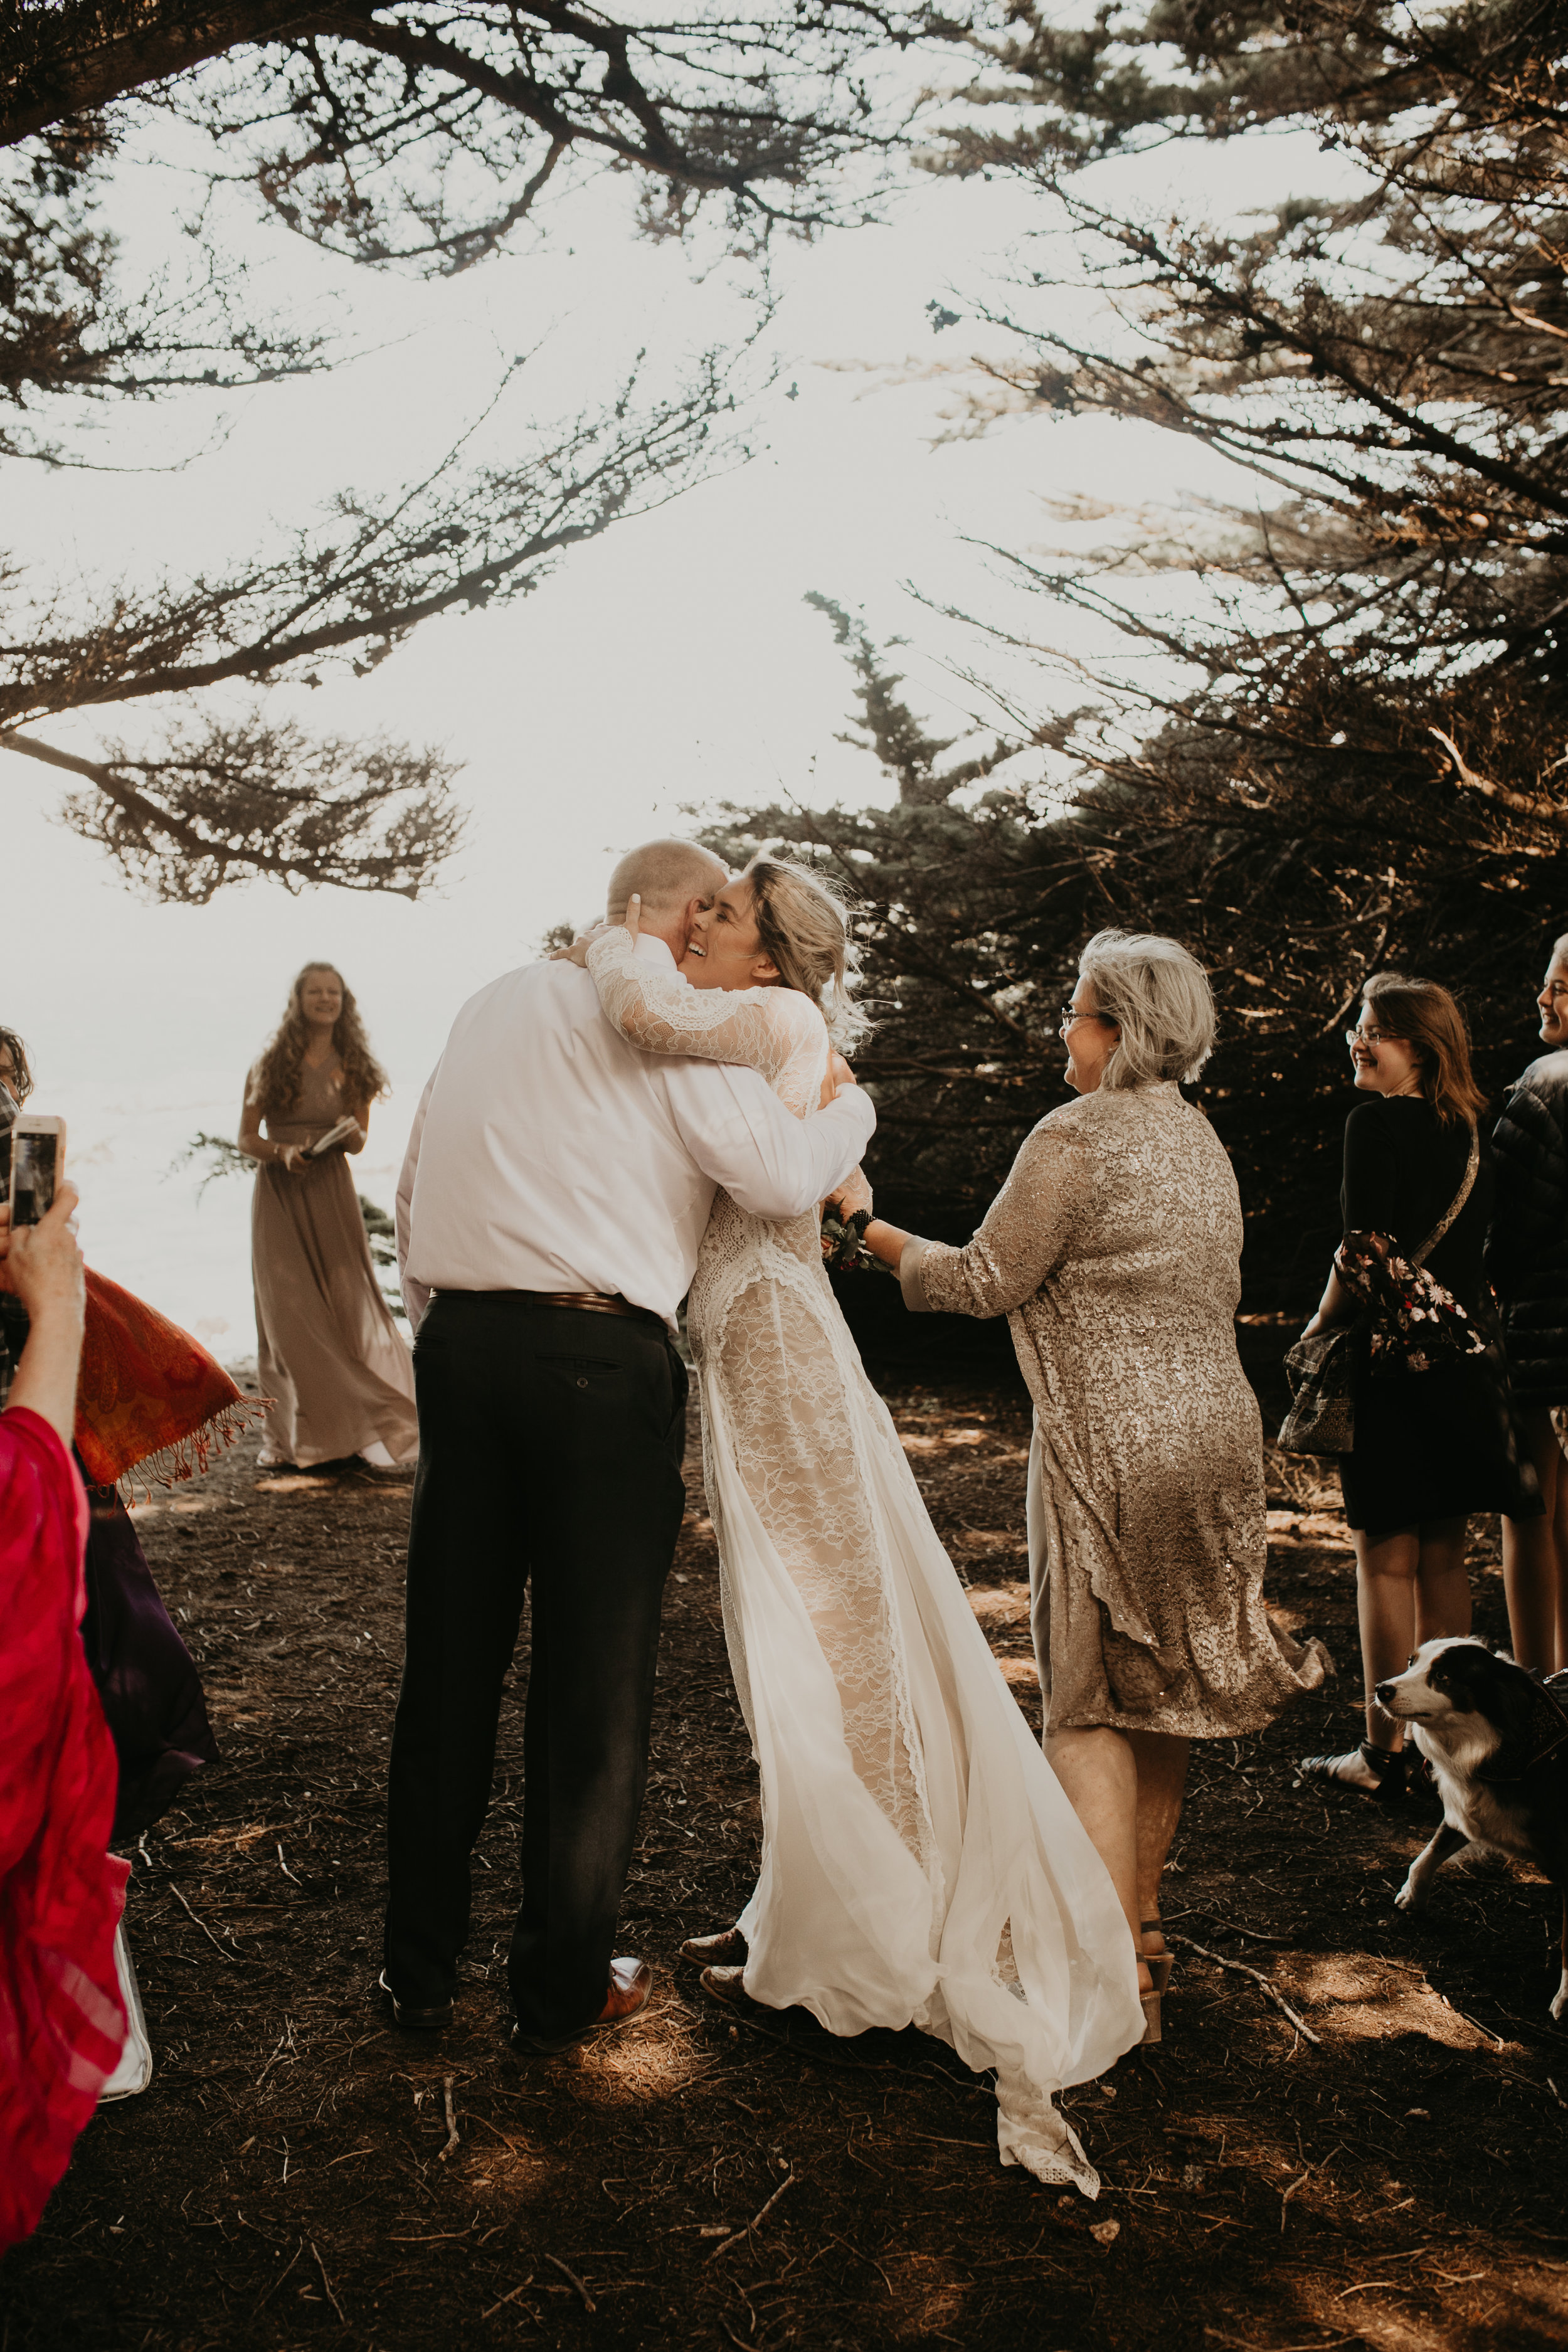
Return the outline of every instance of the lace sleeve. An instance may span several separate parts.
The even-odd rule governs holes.
[[[921,1240],[907,1245],[900,1269],[906,1304],[914,1309],[963,1314],[983,1318],[1007,1313],[1030,1297],[1087,1226],[1092,1214],[1092,1153],[1084,1139],[1056,1129],[1048,1118],[1025,1142],[1003,1188],[972,1241],[962,1248]]]
[[[632,935],[617,925],[597,940],[588,950],[587,964],[605,1015],[629,1043],[643,1049],[754,1067],[774,1087],[803,1050],[826,1039],[820,1012],[801,992],[779,986],[737,991],[694,989],[676,973],[667,973],[637,958]]]

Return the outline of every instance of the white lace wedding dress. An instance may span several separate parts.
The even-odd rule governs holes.
[[[914,2024],[947,2041],[972,2069],[996,2069],[1002,2159],[1096,2195],[1100,2183],[1053,2095],[1105,2070],[1143,2031],[1131,1939],[1110,1881],[1016,1706],[929,1519],[888,1411],[868,1381],[824,1270],[815,1214],[773,1224],[742,1213],[722,1190],[716,1196],[689,1296],[689,1326],[702,1402],[705,1481],[719,1546],[723,1616],[736,1685],[762,1777],[762,1874],[739,1924],[747,1937],[746,1992],[771,2008],[803,2004],[837,2035]],[[607,1017],[637,1046],[755,1066],[798,1117],[817,1108],[830,1050],[822,1013],[805,995],[782,987],[703,992],[635,958],[630,933],[617,927],[595,942],[587,961]]]

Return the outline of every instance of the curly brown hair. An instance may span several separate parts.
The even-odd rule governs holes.
[[[326,971],[338,980],[342,994],[342,1011],[332,1031],[332,1045],[342,1065],[342,1093],[345,1106],[366,1105],[381,1098],[390,1088],[387,1075],[372,1054],[353,995],[336,966],[318,960],[304,966],[292,982],[286,1015],[249,1073],[246,1097],[264,1118],[285,1118],[300,1097],[302,1063],[311,1035],[302,1010],[302,988],[310,975]]]
[[[0,1024],[0,1051],[9,1051],[16,1078],[16,1093],[18,1101],[25,1101],[32,1092],[34,1083],[27,1052],[20,1034],[11,1028]]]

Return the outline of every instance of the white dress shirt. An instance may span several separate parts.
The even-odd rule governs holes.
[[[568,961],[544,961],[513,971],[479,991],[460,1010],[416,1118],[396,1196],[398,1260],[410,1323],[416,1328],[433,1290],[575,1291],[619,1295],[673,1321],[690,1283],[716,1187],[721,1185],[744,1211],[773,1221],[798,1215],[831,1192],[856,1166],[875,1127],[875,1111],[860,1088],[848,1088],[810,1118],[795,1118],[755,1070],[644,1051],[628,1045],[603,1014],[590,974]],[[637,952],[669,972],[675,961],[664,941],[641,933]]]

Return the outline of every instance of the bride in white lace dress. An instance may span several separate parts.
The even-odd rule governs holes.
[[[743,1961],[744,1992],[773,2009],[803,2004],[837,2035],[914,2024],[946,2040],[973,2069],[996,2069],[1001,2155],[1041,2178],[1098,2192],[1098,2178],[1052,2101],[1059,2088],[1097,2076],[1142,2035],[1143,2021],[1131,1944],[1113,1885],[1024,1721],[931,1524],[889,1415],[868,1381],[824,1269],[816,1217],[769,1224],[719,1192],[689,1297],[689,1327],[702,1402],[705,1482],[719,1547],[723,1614],[735,1682],[761,1773],[763,1830],[761,1877],[733,1935],[713,1942]],[[754,1066],[799,1117],[832,1089],[830,1022],[847,1043],[860,1024],[849,1002],[845,919],[836,899],[805,870],[758,859],[700,918],[679,977],[633,956],[635,931],[616,926],[579,945],[609,1019],[637,1046]]]

